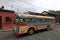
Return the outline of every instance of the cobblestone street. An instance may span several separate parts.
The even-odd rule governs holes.
[[[0,40],[60,40],[60,25],[56,25],[56,26],[53,30],[47,31],[41,31],[37,32],[34,34],[30,36],[26,35],[20,35],[19,38],[17,38],[11,33],[13,32],[0,32]]]

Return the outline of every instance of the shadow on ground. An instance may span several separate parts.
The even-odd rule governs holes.
[[[15,38],[21,38],[29,36],[33,36],[31,35],[25,34],[21,34],[23,35],[19,35],[19,36]],[[39,33],[46,32],[46,30],[39,30],[37,31],[32,35],[34,35]],[[50,30],[49,29],[49,31],[50,31]]]

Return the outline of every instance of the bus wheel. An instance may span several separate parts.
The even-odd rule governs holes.
[[[34,28],[30,28],[28,31],[28,35],[30,35],[34,34]]]
[[[51,30],[50,29],[50,25],[47,26],[47,31]]]

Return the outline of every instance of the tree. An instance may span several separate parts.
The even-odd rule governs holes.
[[[3,10],[4,8],[4,6],[1,6],[0,10]]]
[[[60,15],[60,11],[49,10],[48,12],[52,14],[59,15]]]
[[[52,14],[57,15],[56,19],[58,20],[56,21],[60,23],[60,11],[49,10],[48,12]]]

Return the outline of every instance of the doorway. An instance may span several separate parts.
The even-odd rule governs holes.
[[[0,30],[2,27],[2,17],[0,15]]]

